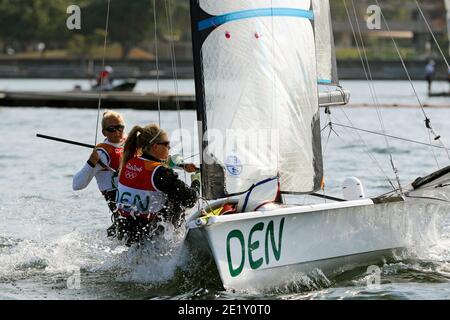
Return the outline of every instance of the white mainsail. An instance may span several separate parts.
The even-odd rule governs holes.
[[[198,119],[201,123],[203,137],[202,170],[203,191],[205,198],[214,199],[247,191],[251,186],[265,179],[279,175],[281,192],[311,192],[319,189],[322,178],[322,164],[315,42],[313,26],[314,15],[312,9],[311,0],[282,0],[278,1],[260,0],[253,1],[233,0],[222,1],[210,0],[192,0],[191,4],[196,80],[196,92],[198,105]]]
[[[317,66],[318,78],[318,83],[326,85],[337,85],[339,81],[338,80],[337,68],[332,25],[329,0],[320,0],[318,1],[313,1],[314,21],[314,25],[316,45]]]

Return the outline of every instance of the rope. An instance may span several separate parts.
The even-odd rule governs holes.
[[[102,63],[102,71],[104,70],[105,66],[105,61],[106,49],[108,33],[109,26],[110,8],[110,0],[108,0],[106,20],[105,33],[103,52]],[[96,124],[95,141],[94,145],[97,145],[98,128],[99,126],[100,113],[102,97],[103,85],[103,77],[100,77],[100,84],[98,100],[97,117]]]
[[[160,91],[160,81],[159,83],[160,78],[159,61],[158,42],[157,25],[156,4],[156,0],[153,0],[153,8],[154,28],[154,32],[155,40],[154,38],[155,44],[155,59],[157,74],[157,94],[158,114],[158,122],[160,128],[161,126],[161,112]]]
[[[446,64],[448,69],[450,69],[450,66],[446,57],[439,43],[436,38],[434,33],[425,16],[417,0],[415,0],[415,2],[420,13],[424,21],[436,44]]]

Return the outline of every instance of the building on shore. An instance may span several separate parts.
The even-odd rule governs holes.
[[[374,56],[387,60],[396,56],[392,45],[391,36],[398,42],[406,59],[415,60],[424,60],[431,57],[440,58],[439,52],[424,20],[414,0],[402,0],[380,1],[381,9],[392,32],[389,32],[381,18],[381,29],[368,29],[366,22],[368,15],[367,9],[375,2],[367,0],[359,0],[357,1],[346,1],[351,20],[356,31],[358,22],[366,44]],[[419,4],[434,34],[443,48],[447,48],[449,42],[447,25],[446,4],[450,9],[450,0],[420,0]],[[331,1],[336,46],[340,54],[345,55],[345,49],[357,48],[352,32],[350,23],[342,1]],[[358,21],[355,18],[352,3],[354,3]]]

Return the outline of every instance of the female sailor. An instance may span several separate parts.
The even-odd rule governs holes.
[[[108,236],[114,236],[116,227],[115,223],[116,213],[116,208],[115,201],[117,189],[117,179],[119,168],[121,162],[123,150],[123,144],[126,138],[124,134],[125,123],[121,114],[108,110],[103,114],[102,123],[102,133],[106,138],[102,143],[98,144],[81,170],[74,175],[72,186],[75,191],[85,189],[95,176],[97,184],[100,191],[105,198],[112,213],[113,224],[107,230]]]
[[[171,223],[177,228],[184,220],[184,209],[193,207],[197,200],[200,187],[200,174],[196,173],[191,176],[191,188],[179,179],[177,174],[166,164],[169,157],[170,143],[167,133],[154,123],[145,127],[135,126],[129,134],[125,144],[118,185],[118,192],[116,200],[119,214],[118,226],[119,240],[126,235],[127,245],[149,239],[154,235],[161,234],[164,230],[161,222]]]

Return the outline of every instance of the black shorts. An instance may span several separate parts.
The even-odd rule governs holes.
[[[119,240],[125,239],[128,246],[134,243],[141,243],[146,240],[150,240],[154,237],[164,232],[164,227],[159,223],[159,219],[152,220],[150,221],[146,219],[129,217],[120,217],[116,220],[117,226],[117,235]]]

